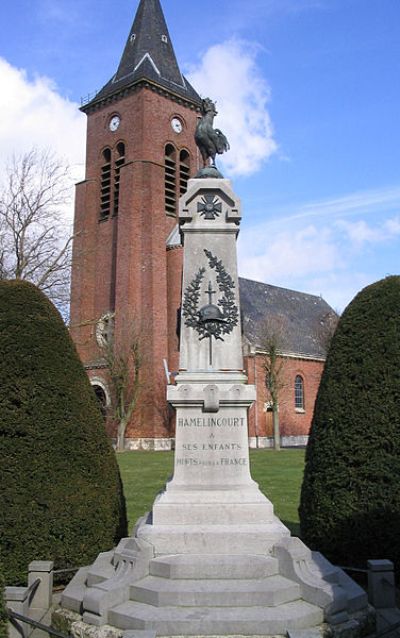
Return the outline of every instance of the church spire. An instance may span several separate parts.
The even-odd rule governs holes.
[[[148,81],[153,85],[158,86],[198,104],[201,103],[201,98],[182,75],[177,61],[161,5],[159,0],[140,0],[136,15],[125,46],[116,74],[96,96],[88,106],[92,105],[129,87],[144,81]]]
[[[184,82],[178,65],[162,9],[159,0],[141,0],[115,78],[117,81],[135,70],[139,70],[140,66],[148,62],[153,66],[153,70],[163,78],[183,87]]]

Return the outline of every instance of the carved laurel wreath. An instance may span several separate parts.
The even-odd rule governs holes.
[[[200,268],[193,280],[187,287],[184,295],[182,312],[185,319],[185,325],[194,328],[198,333],[201,339],[212,335],[217,339],[223,340],[221,334],[229,334],[238,323],[238,309],[235,303],[235,294],[234,292],[235,284],[232,278],[226,271],[221,260],[216,257],[209,250],[203,250],[208,259],[210,268],[215,270],[217,274],[216,280],[219,290],[222,295],[218,300],[217,304],[221,311],[224,321],[214,325],[211,333],[207,326],[207,323],[200,320],[199,309],[199,302],[201,290],[201,286],[206,270],[203,266]]]

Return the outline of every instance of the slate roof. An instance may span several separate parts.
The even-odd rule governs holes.
[[[244,335],[253,347],[262,347],[262,336],[266,317],[282,317],[284,324],[282,339],[282,351],[287,354],[297,354],[313,358],[324,358],[326,354],[326,337],[330,322],[336,317],[336,313],[321,297],[246,279],[240,277],[239,282],[241,307]]]
[[[326,346],[329,340],[329,336],[332,332],[332,326],[336,324],[337,314],[322,297],[267,284],[239,277],[239,289],[243,335],[250,345],[262,350],[263,332],[265,335],[265,321],[270,317],[282,319],[283,328],[282,333],[282,352],[286,354],[303,356],[309,358],[326,358]],[[166,244],[168,250],[182,246],[178,223],[169,234]]]
[[[180,71],[160,2],[159,0],[141,0],[131,29],[116,74],[96,95],[88,104],[82,107],[84,111],[108,98],[144,81],[147,81],[196,105],[201,106],[201,98],[190,84],[183,76]]]

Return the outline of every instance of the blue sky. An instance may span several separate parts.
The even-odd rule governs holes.
[[[232,149],[220,163],[242,200],[244,216],[239,244],[240,274],[248,277],[321,295],[334,307],[342,310],[358,290],[385,275],[399,273],[400,233],[400,69],[400,0],[223,0],[204,0],[200,3],[177,0],[161,0],[181,68],[204,96],[216,97],[220,114],[216,123],[229,137]],[[137,7],[137,0],[15,0],[14,4],[1,2],[0,13],[3,34],[0,44],[0,157],[23,151],[35,143],[53,147],[57,153],[66,157],[79,175],[83,163],[85,119],[76,109],[81,97],[101,87],[115,71]]]

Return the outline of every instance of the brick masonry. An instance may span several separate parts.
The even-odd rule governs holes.
[[[199,156],[193,137],[198,115],[195,109],[147,86],[140,86],[126,96],[88,113],[86,178],[76,189],[75,234],[72,277],[71,332],[81,358],[94,382],[100,379],[105,387],[109,386],[103,353],[96,340],[96,330],[99,319],[107,313],[115,313],[114,343],[117,352],[124,352],[129,344],[133,326],[140,332],[144,361],[141,372],[142,390],[140,404],[126,433],[132,448],[138,438],[145,442],[173,438],[173,418],[166,404],[166,381],[163,360],[167,360],[170,371],[177,371],[179,366],[178,313],[180,307],[183,253],[182,248],[166,248],[166,240],[176,223],[176,219],[165,214],[165,180],[164,157],[166,144],[172,143],[178,151],[185,149],[190,153],[192,177],[199,169]],[[285,364],[286,386],[280,405],[281,434],[286,437],[308,434],[316,394],[323,365],[321,361],[287,359]],[[100,179],[104,148],[109,148],[113,153],[120,142],[125,144],[125,162],[120,174],[119,214],[100,222]],[[267,398],[260,355],[244,360],[250,382],[257,385],[258,401],[250,410],[249,437],[261,440],[272,435],[272,416],[264,410]],[[294,379],[297,373],[303,375],[305,387],[305,412],[296,411],[294,407]],[[179,117],[184,123],[184,130],[179,135],[171,129],[172,117]],[[122,119],[116,133],[109,130],[109,120],[116,114]],[[114,432],[112,424],[108,423],[110,434]]]
[[[280,394],[279,411],[280,430],[282,437],[299,437],[308,435],[311,423],[315,401],[324,364],[323,360],[314,360],[301,358],[285,357],[282,372],[282,389]],[[254,438],[272,437],[273,433],[272,420],[272,411],[266,409],[266,404],[271,400],[265,385],[265,375],[263,355],[247,356],[245,362],[246,369],[250,383],[255,383],[257,390],[257,403],[250,409],[249,418],[249,437]],[[298,374],[302,377],[304,384],[304,410],[295,409],[295,379]]]
[[[176,327],[176,318],[180,300],[182,257],[179,250],[166,250],[166,241],[177,220],[165,214],[164,167],[165,145],[170,142],[179,150],[186,150],[190,153],[192,175],[198,171],[198,154],[193,135],[197,120],[197,111],[148,87],[140,87],[131,94],[88,114],[86,180],[77,186],[75,220],[71,312],[71,333],[90,377],[101,377],[107,385],[107,374],[102,364],[103,354],[96,340],[97,321],[108,312],[115,312],[114,344],[117,352],[123,352],[128,347],[133,326],[140,332],[144,361],[141,372],[142,389],[140,406],[126,436],[158,438],[170,435],[170,417],[165,400],[166,381],[163,360],[168,360],[170,367],[177,366],[178,357]],[[119,215],[99,222],[100,202],[100,178],[104,149],[109,147],[113,151],[120,142],[124,143],[126,160],[120,175]],[[183,133],[177,134],[171,128],[172,117],[179,117],[184,123]],[[110,119],[117,113],[121,119],[120,127],[114,133],[109,130]]]

